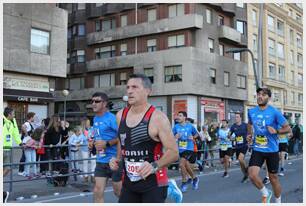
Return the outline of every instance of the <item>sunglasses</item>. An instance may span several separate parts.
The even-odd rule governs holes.
[[[91,101],[92,105],[94,103],[100,103],[104,101],[102,100],[93,100]]]

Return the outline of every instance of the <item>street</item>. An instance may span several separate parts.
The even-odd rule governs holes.
[[[224,171],[220,170],[216,172],[213,171],[198,175],[200,176],[199,191],[193,191],[189,185],[188,192],[184,193],[183,203],[257,203],[261,201],[261,196],[259,191],[249,182],[244,184],[239,182],[242,178],[240,169],[237,165],[231,168],[229,172],[230,177],[225,179],[221,177]],[[283,192],[282,193],[282,202],[287,203],[303,203],[303,162],[302,158],[289,160],[293,164],[286,164],[285,176],[280,178]],[[74,192],[72,193],[66,193],[56,196],[50,196],[40,197],[36,199],[26,199],[22,201],[15,201],[13,202],[56,203],[92,203],[93,199],[92,192],[84,193]],[[105,202],[110,203],[116,203],[117,199],[114,195],[111,187],[107,187],[105,195]],[[176,180],[178,185],[182,184],[177,172]],[[263,177],[265,171],[261,169],[261,177]],[[267,187],[271,190],[271,183]],[[274,196],[270,201],[274,202]],[[166,201],[170,203],[170,199]]]

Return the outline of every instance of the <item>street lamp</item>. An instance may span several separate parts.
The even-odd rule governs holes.
[[[69,96],[69,91],[67,90],[62,90],[62,93],[64,97],[64,123],[66,120],[66,101],[68,94]]]
[[[226,50],[226,53],[238,53],[245,52],[245,51],[250,53],[251,55],[253,67],[254,76],[255,78],[256,88],[257,90],[260,86],[257,78],[257,74],[255,66],[254,56],[251,50],[247,48],[230,48]]]

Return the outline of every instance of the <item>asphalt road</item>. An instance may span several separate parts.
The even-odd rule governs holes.
[[[261,201],[261,194],[250,182],[246,183],[240,183],[242,175],[238,166],[230,169],[229,173],[230,177],[225,179],[221,177],[224,171],[212,171],[208,173],[200,174],[200,178],[199,189],[196,191],[192,190],[190,185],[188,192],[184,193],[183,203],[257,203]],[[282,194],[282,202],[287,203],[303,203],[303,159],[301,158],[288,161],[293,164],[287,164],[286,167],[285,176],[280,178],[283,191]],[[41,197],[34,199],[25,199],[22,201],[9,201],[12,202],[20,202],[51,203],[93,203],[93,197],[92,192],[84,193],[76,192],[72,192],[53,196],[55,195]],[[111,187],[107,187],[105,194],[105,203],[116,203],[117,199],[114,195]],[[179,176],[175,178],[179,186],[181,184],[181,180]],[[261,170],[261,176],[264,177],[265,171]],[[266,186],[271,190],[271,184]],[[272,197],[272,202],[274,202],[274,197]],[[166,201],[170,203],[172,201],[168,200]]]

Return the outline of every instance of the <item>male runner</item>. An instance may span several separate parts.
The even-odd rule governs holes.
[[[280,170],[278,174],[280,176],[284,176],[284,170],[285,160],[285,156],[288,151],[288,146],[289,142],[288,142],[291,137],[292,137],[292,132],[290,127],[290,132],[286,134],[282,134],[278,135],[279,139],[279,153],[280,163],[281,165]]]
[[[258,106],[253,108],[248,111],[248,134],[247,139],[250,144],[252,141],[252,137],[254,138],[253,143],[253,149],[249,163],[249,170],[248,168],[249,177],[255,186],[259,189],[262,194],[262,203],[269,203],[272,195],[272,192],[265,187],[259,175],[260,168],[266,159],[269,176],[272,186],[275,197],[275,202],[280,204],[281,200],[281,186],[277,175],[279,164],[279,157],[278,153],[279,149],[278,140],[278,135],[283,134],[290,132],[290,128],[286,120],[283,116],[280,111],[267,103],[271,97],[271,93],[270,89],[266,88],[258,88],[256,92],[257,92],[257,100]]]
[[[128,81],[127,86],[128,104],[131,106],[125,108],[117,113],[117,122],[119,125],[119,134],[122,153],[122,163],[118,157],[111,160],[110,167],[114,170],[118,169],[119,165],[123,164],[124,174],[122,191],[119,199],[119,203],[164,203],[167,196],[167,187],[168,183],[167,170],[167,166],[178,159],[178,150],[176,146],[175,139],[171,131],[170,122],[164,113],[155,109],[152,105],[148,104],[148,97],[151,92],[152,88],[151,82],[149,78],[142,74],[133,74]]]

